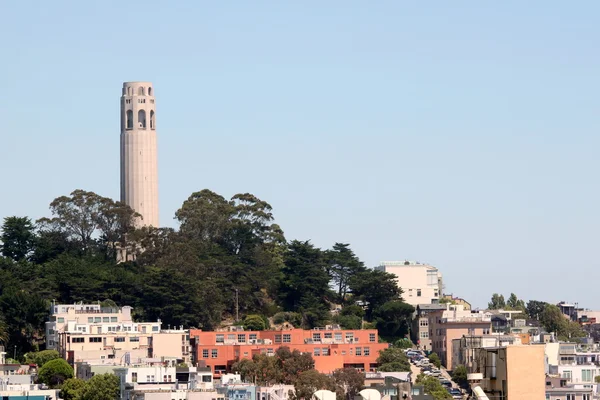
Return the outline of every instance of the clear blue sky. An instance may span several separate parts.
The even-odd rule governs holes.
[[[119,198],[119,97],[123,80],[151,80],[156,87],[159,152],[161,224],[174,227],[173,213],[192,192],[207,188],[229,197],[238,192],[250,192],[269,202],[288,239],[310,239],[321,248],[347,241],[370,267],[382,260],[409,259],[432,263],[443,271],[447,290],[483,307],[494,291],[530,299],[579,302],[581,306],[600,308],[596,294],[600,263],[599,113],[600,83],[600,3],[552,1],[457,2],[345,1],[264,2],[134,1],[12,1],[0,5],[0,169],[3,175],[0,217],[12,215],[47,216],[50,200],[79,188]]]

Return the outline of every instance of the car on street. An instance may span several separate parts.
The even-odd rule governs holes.
[[[452,382],[449,380],[445,378],[441,377],[439,380],[441,385],[447,388],[451,388],[452,386]]]
[[[461,391],[459,389],[455,388],[447,388],[448,393],[452,396],[453,399],[463,399],[463,395]]]

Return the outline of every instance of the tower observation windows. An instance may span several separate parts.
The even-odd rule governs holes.
[[[138,113],[138,127],[144,129],[146,128],[146,114],[145,110],[139,110]]]
[[[131,110],[127,110],[126,115],[126,129],[132,129],[133,127],[133,111]]]
[[[144,90],[144,88],[143,87],[139,87],[138,91],[138,95],[143,95],[141,96],[145,95]]]
[[[151,110],[150,113],[150,127],[153,131],[155,128],[155,114],[153,110]]]

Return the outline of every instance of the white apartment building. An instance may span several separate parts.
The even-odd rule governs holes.
[[[186,367],[182,368],[159,366],[138,365],[126,368],[117,368],[114,372],[119,377],[121,398],[123,400],[210,400],[221,399],[224,397],[218,394],[214,387],[212,372],[209,368]]]
[[[189,341],[189,331],[182,328],[165,330],[161,329],[161,321],[153,322],[133,322],[131,314],[132,308],[128,306],[120,308],[104,308],[97,304],[84,304],[60,305],[52,304],[51,309],[50,321],[46,323],[47,348],[57,350],[61,356],[73,365],[83,362],[94,364],[127,365],[133,363],[172,360],[189,361],[190,354]]]
[[[390,273],[396,276],[397,284],[402,288],[403,292],[402,296],[404,301],[414,306],[421,304],[429,304],[438,303],[443,293],[442,275],[436,267],[418,262],[412,261],[383,261],[375,269]]]

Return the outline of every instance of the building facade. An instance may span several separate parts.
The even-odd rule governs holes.
[[[481,387],[490,399],[518,400],[529,399],[546,399],[544,364],[544,347],[537,345],[518,345],[498,348],[480,348],[475,350],[473,365],[469,372],[473,383]]]
[[[430,265],[412,261],[385,261],[375,268],[375,269],[390,273],[396,276],[397,283],[402,288],[403,292],[402,296],[404,301],[412,305],[438,303],[442,295],[443,286],[442,279],[442,275],[437,268]]]
[[[412,321],[411,336],[411,340],[418,345],[420,349],[427,350],[432,350],[429,325],[429,315],[434,312],[444,311],[448,309],[448,304],[418,304],[416,308],[414,317]]]
[[[119,365],[146,362],[163,362],[167,360],[177,360],[184,362],[190,361],[189,332],[183,328],[162,330],[160,320],[156,322],[136,322],[131,319],[132,307],[112,308],[102,307],[98,304],[84,304],[62,305],[52,304],[50,319],[46,324],[47,348],[55,350],[72,365],[83,362],[96,365],[102,364]]]
[[[371,372],[376,370],[379,351],[388,347],[388,343],[379,343],[377,330],[356,330],[322,329],[306,330],[296,329],[273,331],[217,331],[205,332],[200,330],[192,329],[190,333],[190,341],[195,362],[203,361],[210,367],[216,378],[231,371],[231,367],[236,360],[243,359],[250,359],[256,354],[274,355],[278,348],[284,347],[312,354],[315,361],[315,368],[322,373],[330,373],[339,368],[351,367],[362,371]]]
[[[121,128],[120,143],[121,165],[121,202],[125,203],[142,216],[141,220],[136,221],[139,226],[150,226],[159,227],[158,180],[157,144],[156,123],[156,108],[153,84],[149,82],[124,82],[121,99]]]

